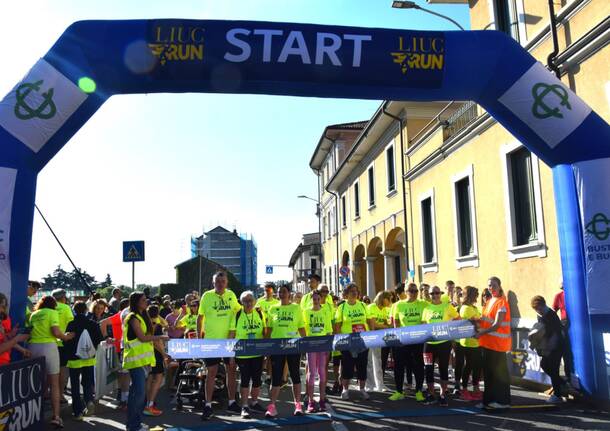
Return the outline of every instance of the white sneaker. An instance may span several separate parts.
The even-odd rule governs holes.
[[[364,400],[368,400],[370,397],[368,393],[364,390],[361,389],[360,392],[361,395]]]
[[[557,396],[553,394],[546,400],[546,403],[553,404],[560,404],[564,402],[562,398]]]
[[[365,391],[368,392],[372,392],[376,390],[376,388],[367,385],[365,388]]]
[[[385,386],[381,386],[383,387],[376,387],[375,390],[377,392],[391,392],[389,388]]]
[[[483,409],[487,406],[482,402],[480,402],[476,404],[475,407],[479,409]]]
[[[495,402],[490,402],[487,407],[489,408],[496,409],[506,409],[510,408],[510,405],[508,404],[503,404]]]
[[[349,398],[349,390],[343,389],[341,393],[341,399],[346,400],[350,399]]]

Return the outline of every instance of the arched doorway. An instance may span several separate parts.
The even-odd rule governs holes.
[[[353,274],[352,281],[357,284],[361,291],[363,292],[366,290],[367,270],[365,249],[364,245],[361,244],[356,247],[354,251]]]
[[[404,231],[401,227],[396,227],[387,234],[385,241],[384,254],[383,252],[385,275],[385,289],[388,290],[393,288],[398,283],[404,281],[408,277],[407,270],[407,266],[405,260],[405,236]]]
[[[367,247],[367,254],[366,258],[367,268],[367,288],[366,293],[372,300],[377,292],[384,290],[384,263],[382,254],[383,246],[382,240],[378,237],[374,237],[369,243]]]

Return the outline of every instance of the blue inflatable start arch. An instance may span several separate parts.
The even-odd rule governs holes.
[[[502,33],[491,31],[436,32],[261,22],[174,20],[76,21],[0,103],[0,291],[9,296],[12,316],[22,315],[25,305],[37,174],[109,97],[116,94],[173,92],[245,93],[387,100],[433,101],[438,100],[472,100],[478,103],[535,154],[553,168],[562,263],[566,300],[571,320],[571,336],[577,377],[584,391],[601,398],[609,399],[603,337],[610,329],[610,303],[606,287],[610,269],[604,250],[610,250],[610,185],[606,178],[610,168],[610,127],[592,109],[513,40]]]

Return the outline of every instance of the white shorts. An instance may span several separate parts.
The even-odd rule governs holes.
[[[56,343],[34,343],[28,345],[28,350],[30,350],[32,354],[32,357],[44,357],[46,365],[46,371],[47,375],[52,375],[60,373],[60,359],[59,354],[58,347]]]

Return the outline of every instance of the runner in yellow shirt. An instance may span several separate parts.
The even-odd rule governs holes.
[[[274,295],[275,287],[273,283],[267,282],[264,287],[265,291],[265,297],[260,298],[256,301],[256,307],[262,311],[264,315],[268,315],[268,311],[271,306],[277,305],[281,302]]]
[[[241,308],[234,293],[227,288],[228,284],[227,274],[223,271],[217,271],[213,277],[214,289],[207,291],[202,295],[199,306],[197,325],[197,333],[208,339],[224,339],[228,338],[231,322],[236,312]],[[226,382],[228,394],[228,411],[235,413],[241,413],[241,409],[235,400],[236,380],[236,368],[234,358],[205,358],[207,370],[205,389],[206,403],[203,410],[202,420],[209,420],[213,414],[212,407],[212,402],[215,386],[215,381],[220,361],[224,362],[226,370]]]
[[[425,400],[422,390],[424,377],[423,344],[414,344],[410,345],[404,345],[394,348],[394,375],[396,390],[388,399],[395,401],[401,400],[405,398],[404,389],[404,380],[405,368],[410,374],[411,372],[415,375],[416,391],[416,400],[420,402]],[[422,324],[422,314],[427,302],[422,300],[418,300],[418,291],[417,286],[413,283],[409,283],[406,298],[394,304],[394,310],[391,319],[395,328],[417,325]]]
[[[424,344],[424,359],[426,379],[428,390],[428,395],[423,403],[428,404],[432,404],[439,403],[440,406],[447,406],[448,367],[451,349],[451,341],[429,341]],[[451,304],[442,302],[441,297],[441,289],[437,286],[433,286],[431,293],[432,302],[425,307],[422,313],[422,322],[428,324],[460,319],[459,314]],[[439,369],[441,390],[439,399],[435,399],[434,384],[434,362],[438,362]]]
[[[308,281],[310,289],[310,292],[304,295],[301,300],[300,303],[301,308],[304,310],[310,309],[312,306],[312,296],[313,292],[319,288],[321,280],[320,276],[316,274],[310,274]],[[326,294],[326,297],[321,299],[323,300],[322,305],[326,304],[331,307],[333,306],[332,296]]]
[[[460,390],[461,398],[468,401],[478,401],[482,400],[482,393],[479,387],[479,383],[482,367],[482,358],[478,338],[466,338],[460,339],[456,346],[456,356],[455,379],[456,389]],[[475,320],[480,319],[481,313],[476,305],[479,294],[478,289],[472,286],[466,286],[464,299],[459,311],[461,319],[466,320]],[[467,388],[470,375],[472,375],[472,383],[473,389],[470,393]]]
[[[260,406],[258,399],[260,392],[263,358],[262,356],[238,356],[236,361],[240,371],[240,384],[241,416],[245,419],[249,419],[251,410],[258,413],[265,413],[264,408]],[[244,307],[236,313],[235,317],[231,322],[229,338],[234,338],[239,340],[252,339],[263,339],[266,324],[263,312],[259,309],[255,308],[256,300],[252,291],[245,291],[240,296],[240,301]],[[248,404],[249,397],[251,397],[251,405]],[[253,388],[250,391],[250,382]]]
[[[358,300],[359,294],[358,285],[351,283],[344,288],[344,296],[348,299],[338,306],[335,316],[335,321],[334,326],[335,334],[343,334],[364,332],[375,328],[375,322],[370,316],[365,304]],[[341,393],[341,398],[345,400],[349,399],[349,385],[351,380],[354,376],[354,368],[356,368],[356,376],[359,382],[360,392],[363,399],[368,400],[369,396],[365,389],[367,377],[368,353],[368,348],[359,354],[355,359],[349,351],[342,351],[341,360],[342,369],[341,374],[343,389]]]
[[[66,330],[68,323],[75,319],[72,309],[67,303],[67,295],[65,289],[56,289],[51,292],[51,294],[57,302],[56,310],[59,318],[59,328],[62,333],[66,332]],[[69,354],[64,347],[62,340],[58,339],[57,341],[60,363],[60,376],[59,380],[60,386],[60,402],[67,402],[63,394],[66,386],[69,373],[67,366],[68,358]]]
[[[383,353],[389,352],[389,347],[369,349],[368,367],[367,374],[368,378],[366,391],[389,392],[389,388],[386,387],[384,381],[385,364],[383,360]],[[391,304],[391,293],[387,291],[382,291],[377,294],[373,302],[367,306],[371,318],[375,319],[375,330],[390,328],[389,315]],[[385,357],[387,362],[387,355]]]
[[[314,413],[317,409],[314,399],[314,385],[316,376],[319,376],[319,386],[320,396],[318,405],[321,412],[326,410],[326,392],[328,357],[328,352],[307,352],[307,359],[308,368],[307,373],[307,386],[308,404],[307,413]],[[321,336],[332,335],[333,331],[330,310],[326,306],[322,308],[320,291],[312,291],[312,307],[303,311],[303,315],[305,326],[307,336]]]
[[[300,306],[291,302],[291,294],[289,285],[281,285],[278,291],[280,299],[280,305],[273,306],[269,310],[266,322],[267,326],[267,332],[270,338],[295,338],[306,335],[302,313]],[[287,362],[292,384],[293,394],[295,406],[294,415],[298,416],[303,414],[301,399],[300,362],[300,354],[287,354],[271,355],[272,373],[272,384],[269,404],[265,416],[269,418],[277,417],[277,410],[275,404],[279,395],[280,390],[282,383],[282,373],[285,365]]]

